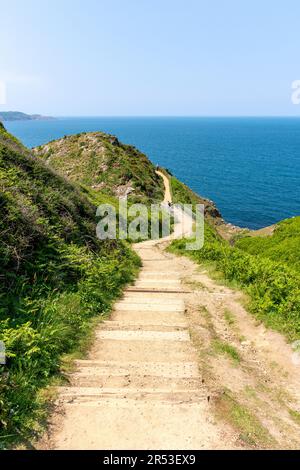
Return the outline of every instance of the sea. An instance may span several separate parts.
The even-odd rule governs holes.
[[[226,221],[235,225],[252,229],[258,229],[272,224],[286,218],[300,215],[300,118],[262,117],[99,117],[66,117],[53,120],[4,122],[6,128],[23,142],[27,147],[34,147],[60,137],[81,132],[94,131],[102,131],[115,135],[124,143],[133,145],[146,154],[153,163],[165,167],[173,174],[197,193],[214,201]]]

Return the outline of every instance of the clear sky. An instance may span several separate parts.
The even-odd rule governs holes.
[[[300,0],[36,0],[0,0],[1,25],[0,30],[0,81],[6,81],[8,103],[0,106],[0,110],[20,110],[25,112],[67,116],[76,115],[206,115],[300,115],[300,107],[291,103],[291,83],[300,78]]]

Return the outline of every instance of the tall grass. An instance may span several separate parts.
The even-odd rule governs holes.
[[[138,262],[128,249],[114,251],[112,256],[98,257],[85,249],[74,247],[64,253],[63,259],[79,272],[77,282],[73,276],[61,291],[50,290],[39,284],[24,298],[18,299],[21,304],[17,317],[7,318],[0,322],[0,337],[6,344],[7,364],[1,367],[0,390],[0,446],[2,440],[3,445],[21,436],[31,438],[33,430],[38,429],[37,420],[44,416],[37,394],[38,390],[49,383],[50,377],[59,372],[62,353],[73,352],[89,330],[91,319],[96,316],[104,317],[110,310],[112,303],[120,294],[124,285],[133,279]],[[5,439],[8,434],[11,439]]]
[[[289,267],[296,270],[300,273],[300,217],[296,217],[294,218],[285,220],[279,223],[275,229],[274,234],[271,236],[244,237],[236,242],[236,246],[249,254],[256,255],[270,259],[274,261],[280,261],[284,263]]]
[[[55,173],[36,158],[0,126],[0,328],[0,340],[5,343],[7,359],[6,365],[0,366],[0,447],[4,448],[19,440],[30,439],[38,427],[38,423],[45,415],[45,404],[40,398],[40,392],[59,371],[63,354],[75,351],[84,339],[94,318],[104,317],[109,312],[113,302],[120,294],[125,284],[133,279],[139,266],[139,260],[127,244],[113,240],[101,241],[96,238],[95,206],[82,190]]]

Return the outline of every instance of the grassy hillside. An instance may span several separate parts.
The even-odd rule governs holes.
[[[120,143],[116,137],[99,132],[84,133],[73,136],[69,136],[49,143],[35,149],[36,154],[40,156],[53,168],[66,176],[72,181],[77,182],[96,191],[117,197],[127,195],[129,201],[146,203],[159,202],[163,199],[164,186],[162,180],[155,172],[155,167],[146,156],[133,147]]]
[[[244,289],[250,298],[249,308],[255,315],[269,326],[282,332],[290,339],[300,339],[300,284],[299,261],[299,231],[300,217],[281,222],[273,236],[268,238],[253,238],[247,237],[236,242],[235,246],[231,246],[228,241],[221,238],[212,224],[205,223],[205,238],[204,247],[197,251],[185,251],[186,240],[178,240],[173,242],[170,248],[172,252],[188,256],[198,263],[204,265],[209,264],[222,278],[234,283],[234,285]]]
[[[37,423],[44,415],[44,403],[39,392],[59,370],[62,356],[77,349],[83,341],[90,328],[92,317],[107,315],[114,300],[119,296],[124,285],[134,277],[139,261],[126,244],[116,241],[99,241],[95,235],[95,207],[87,196],[70,182],[54,172],[40,159],[34,156],[0,125],[0,295],[0,339],[6,343],[7,364],[0,367],[0,448],[22,436],[31,436],[37,428]]]
[[[280,222],[277,226],[272,236],[258,237],[246,237],[241,239],[236,242],[236,246],[242,250],[250,254],[268,258],[275,261],[281,261],[291,268],[297,270],[300,274],[300,216]]]
[[[60,368],[65,355],[82,349],[94,320],[106,315],[125,284],[135,277],[139,262],[126,243],[115,241],[99,241],[95,235],[95,211],[98,204],[108,201],[117,207],[118,197],[127,194],[130,202],[157,202],[163,199],[163,184],[154,167],[145,156],[132,147],[121,144],[115,137],[100,133],[81,134],[54,141],[35,150],[35,155],[8,133],[0,123],[0,339],[6,344],[7,363],[0,367],[0,448],[17,441],[20,436],[31,438],[39,429],[39,424],[46,414],[45,386],[58,377]],[[217,230],[223,222],[220,214],[212,202],[200,197],[175,178],[170,176],[174,203],[205,204],[205,245],[200,251],[185,251],[185,240],[174,241],[170,249],[174,252],[189,256],[199,264],[211,264],[223,278],[238,285],[249,294],[251,311],[268,325],[282,331],[291,339],[300,338],[300,265],[299,261],[300,217],[281,222],[271,237],[246,237],[238,239],[233,246],[219,236]]]
[[[77,184],[93,204],[98,205],[104,203],[109,203],[115,206],[117,213],[119,197],[127,196],[130,207],[133,203],[142,203],[148,206],[148,235],[151,235],[151,224],[157,220],[150,218],[150,204],[163,201],[164,191],[163,179],[155,173],[155,167],[146,156],[133,147],[120,143],[116,137],[100,132],[91,133],[83,133],[56,140],[34,149],[35,154],[58,172]],[[158,220],[161,234],[164,221],[160,212]],[[133,219],[129,215],[128,222]],[[171,227],[173,222],[171,219]]]

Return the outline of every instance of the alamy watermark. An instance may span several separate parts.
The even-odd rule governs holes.
[[[292,346],[293,353],[292,354],[292,363],[297,366],[300,366],[300,340],[297,340],[293,342],[291,346]]]
[[[296,80],[292,82],[292,91],[291,100],[294,105],[299,105],[300,103],[300,80]]]
[[[198,204],[194,206],[190,204],[174,204],[169,203],[153,204],[150,207],[143,204],[133,204],[129,205],[127,199],[120,199],[118,210],[112,204],[103,204],[98,207],[96,215],[100,219],[97,225],[97,237],[102,240],[107,239],[129,239],[135,242],[149,240],[157,240],[160,238],[168,238],[173,239],[188,238],[186,245],[186,250],[199,250],[203,247],[204,241],[204,204]]]
[[[5,105],[6,103],[6,84],[5,82],[0,80],[0,105]]]

